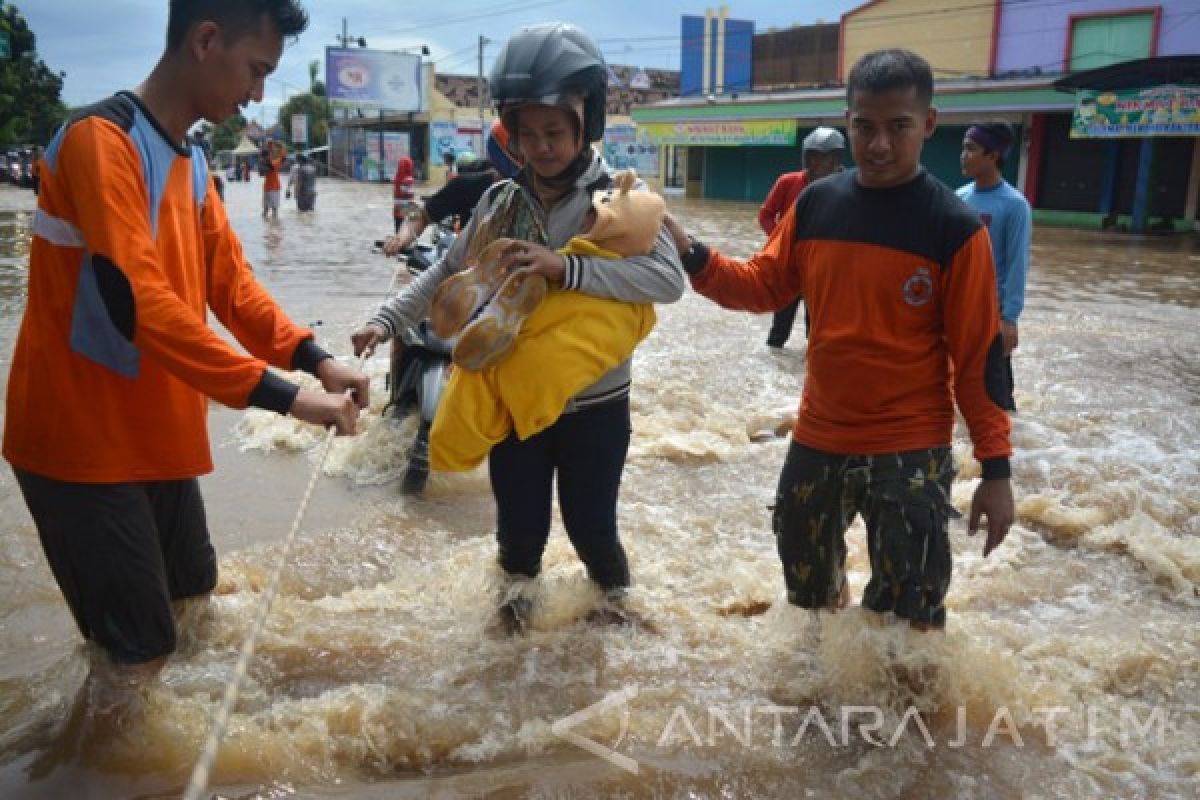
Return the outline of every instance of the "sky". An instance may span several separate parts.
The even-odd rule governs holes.
[[[681,15],[703,15],[706,7],[716,8],[721,4],[662,0],[461,0],[439,12],[439,3],[421,3],[402,0],[304,0],[311,19],[308,31],[286,48],[277,70],[267,81],[264,103],[249,106],[246,116],[274,124],[278,109],[287,96],[308,89],[308,62],[324,59],[324,47],[337,44],[345,17],[351,37],[365,37],[368,47],[389,50],[428,47],[439,73],[476,74],[479,35],[494,40],[485,47],[485,75],[506,36],[523,26],[552,20],[575,23],[595,39],[610,63],[656,68],[679,69]],[[89,103],[140,83],[161,55],[166,28],[167,0],[9,0],[24,15],[37,38],[38,54],[52,70],[66,72],[63,99],[70,107]],[[860,0],[733,0],[727,2],[730,18],[755,20],[757,32],[820,21],[835,23],[843,12],[862,4]]]

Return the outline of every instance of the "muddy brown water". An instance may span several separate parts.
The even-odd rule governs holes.
[[[819,620],[785,605],[767,508],[787,444],[768,434],[794,413],[804,369],[802,324],[782,354],[763,346],[769,318],[722,311],[694,293],[660,311],[658,328],[639,349],[635,365],[634,436],[622,490],[620,522],[637,583],[629,602],[647,625],[600,628],[583,620],[596,601],[556,519],[529,636],[505,639],[486,632],[496,587],[491,502],[484,473],[437,475],[419,500],[400,497],[397,480],[412,425],[381,419],[377,398],[362,436],[336,443],[217,761],[212,790],[226,797],[707,797],[926,798],[1195,797],[1200,782],[1200,280],[1200,244],[1195,236],[1148,238],[1038,228],[1016,367],[1019,412],[1013,423],[1018,523],[1002,548],[985,562],[958,522],[954,532],[956,566],[946,635],[919,636],[855,610]],[[202,480],[223,579],[212,602],[183,611],[181,647],[156,682],[131,690],[103,689],[104,673],[73,629],[8,468],[0,469],[0,797],[175,797],[185,782],[311,469],[317,434],[282,417],[214,408],[211,423],[217,471]],[[258,217],[259,182],[228,185],[230,215],[262,282],[336,354],[388,289],[393,265],[368,249],[391,225],[388,187],[323,182],[313,216],[285,207],[278,222]],[[23,302],[33,203],[29,193],[0,187],[0,389],[4,385]],[[761,241],[750,206],[671,199],[700,237],[745,256]],[[964,509],[980,472],[960,431],[955,502]],[[605,760],[564,738],[555,723],[608,697],[609,702],[565,727],[623,757]],[[861,590],[868,573],[860,523],[849,534],[852,589]],[[368,367],[381,389],[384,358]]]

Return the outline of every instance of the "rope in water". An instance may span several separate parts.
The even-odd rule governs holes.
[[[278,592],[282,574],[336,433],[336,428],[330,428],[321,445],[317,460],[265,592],[262,597],[251,630],[244,641],[232,674],[225,688],[222,701],[213,717],[209,731],[200,755],[193,769],[183,800],[199,800],[207,787],[219,746],[227,727],[243,681],[246,676],[257,642]],[[367,348],[358,359],[357,367],[360,371],[373,349]],[[396,269],[388,290],[389,296],[403,271],[403,267]]]

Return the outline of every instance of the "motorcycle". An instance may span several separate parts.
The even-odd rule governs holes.
[[[401,331],[392,347],[387,381],[388,401],[383,411],[401,419],[416,410],[419,416],[417,430],[402,480],[401,492],[413,495],[423,492],[429,473],[429,438],[433,420],[449,374],[453,342],[436,336],[430,331],[427,321],[422,321],[418,326]],[[417,243],[398,254],[410,273],[419,274],[440,260],[453,243],[456,235],[452,227],[440,223],[433,232],[429,244]]]
[[[417,430],[402,480],[401,491],[406,494],[420,494],[427,483],[430,468],[429,457],[429,443],[431,427],[449,374],[453,342],[439,338],[430,331],[427,321],[423,321],[416,327],[403,330],[393,344],[387,383],[389,398],[383,412],[402,419],[415,409],[419,415]]]
[[[456,240],[457,236],[453,219],[446,219],[434,225],[427,242],[418,239],[397,255],[404,259],[409,272],[414,275],[420,274],[442,259]],[[375,249],[382,249],[384,242],[380,240],[375,242]]]

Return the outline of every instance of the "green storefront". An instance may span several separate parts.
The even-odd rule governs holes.
[[[820,124],[844,129],[844,89],[781,94],[767,99],[752,96],[723,98],[710,102],[672,100],[653,106],[632,109],[633,118],[664,150],[662,162],[679,165],[665,174],[667,185],[685,187],[689,196],[760,203],[781,173],[801,169],[801,144],[805,135]],[[958,168],[962,137],[970,121],[997,116],[1009,120],[1020,134],[1029,113],[1068,110],[1072,102],[1046,83],[1013,86],[1011,82],[981,82],[968,86],[940,86],[935,102],[939,110],[939,127],[925,147],[922,160],[928,170],[952,187],[964,182]],[[1009,181],[1017,186],[1021,175],[1021,158],[1010,158],[1004,170]],[[763,139],[768,128],[774,136]],[[853,165],[847,152],[847,165]]]

